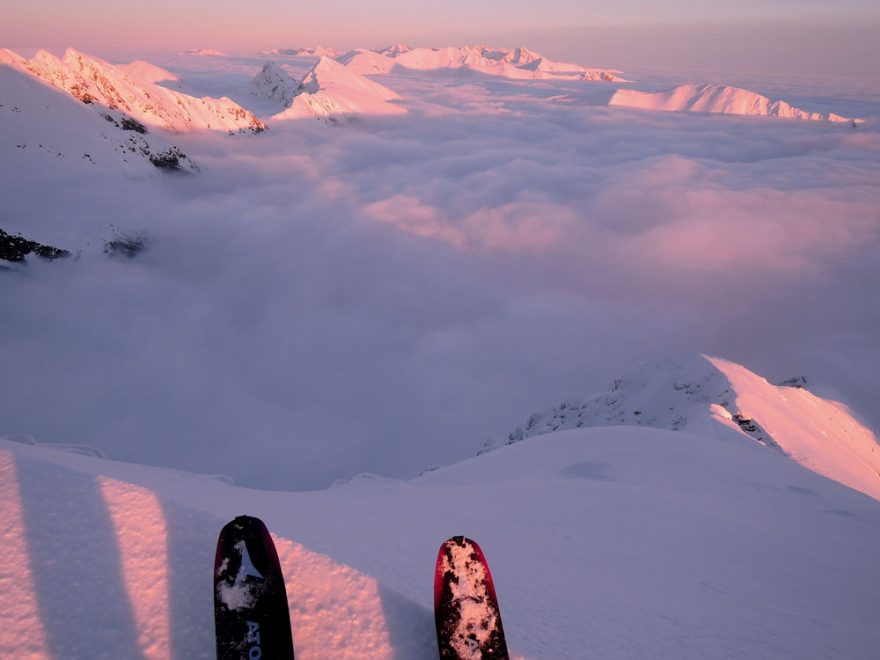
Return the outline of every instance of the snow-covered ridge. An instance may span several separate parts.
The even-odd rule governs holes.
[[[123,112],[94,104],[82,104],[59,87],[45,84],[42,80],[16,68],[0,66],[0,91],[3,101],[0,105],[0,122],[6,130],[0,131],[0,148],[14,165],[17,175],[46,183],[54,177],[65,179],[74,174],[93,172],[101,176],[112,176],[121,171],[130,177],[155,176],[156,168],[195,173],[197,167],[179,148],[148,129],[143,123]]]
[[[432,70],[447,69],[472,71],[495,76],[518,79],[610,81],[621,81],[620,71],[589,68],[581,65],[554,61],[526,48],[495,48],[483,45],[439,48],[411,48],[403,43],[376,51],[362,50],[353,51],[338,59],[359,73],[386,73],[397,67],[414,70]]]
[[[288,75],[282,68],[273,62],[266,62],[259,73],[251,80],[250,87],[251,94],[286,107],[290,106],[299,89],[299,83]]]
[[[356,115],[385,115],[404,114],[406,109],[391,102],[400,98],[395,92],[349,69],[341,63],[326,57],[321,57],[299,82],[293,81],[282,68],[268,62],[251,83],[252,92],[283,105],[286,109],[275,115],[274,119],[290,119],[308,117],[331,119]]]
[[[271,50],[268,54],[302,57],[326,57],[335,58],[343,54],[343,52],[334,48],[317,45],[313,47],[293,48],[276,48]]]
[[[117,68],[127,73],[132,77],[152,83],[168,81],[178,81],[177,75],[165,69],[144,60],[137,60],[127,64],[118,65]]]
[[[731,437],[731,433],[747,437],[784,454],[809,469],[880,500],[880,446],[874,433],[858,421],[844,405],[815,396],[798,381],[793,385],[776,386],[742,366],[716,357],[698,355],[686,359],[657,361],[637,368],[612,383],[609,392],[584,401],[567,401],[552,409],[535,415],[508,435],[503,444],[512,444],[529,437],[580,427],[636,425]],[[492,449],[497,442],[489,441],[485,449]]]
[[[184,131],[200,129],[221,130],[232,132],[261,132],[266,126],[249,111],[225,97],[218,99],[209,97],[197,98],[157,85],[147,80],[133,77],[122,69],[104,61],[69,48],[61,59],[41,49],[30,61],[6,49],[0,51],[0,64],[10,65],[70,94],[84,103],[102,105],[112,110],[123,112],[145,124],[173,131]]]
[[[694,84],[679,85],[669,90],[656,92],[645,92],[629,89],[619,89],[611,98],[609,105],[651,110],[686,112],[700,112],[755,116],[771,116],[775,117],[817,121],[848,122],[858,121],[831,113],[825,114],[805,111],[792,106],[781,100],[772,100],[755,92],[737,87],[710,83],[698,85]]]

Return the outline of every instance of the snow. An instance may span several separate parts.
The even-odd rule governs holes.
[[[177,132],[198,129],[209,129],[236,132],[259,132],[265,127],[255,116],[226,97],[218,99],[208,97],[196,98],[165,88],[147,80],[134,78],[124,71],[104,61],[68,48],[61,60],[45,50],[38,51],[34,58],[27,60],[10,51],[0,52],[0,63],[6,63],[66,91],[85,104],[98,103],[110,109],[122,111],[146,124]]]
[[[511,651],[526,658],[580,657],[587,652],[607,657],[871,657],[878,642],[875,546],[880,539],[880,506],[876,501],[802,468],[759,445],[654,429],[617,427],[574,430],[531,439],[409,481],[362,478],[323,491],[296,493],[250,491],[195,475],[92,458],[0,440],[3,544],[10,556],[3,566],[0,612],[23,626],[5,626],[0,641],[3,655],[64,651],[65,658],[89,655],[165,657],[212,657],[211,567],[216,536],[226,520],[243,511],[263,518],[273,532],[285,576],[297,658],[436,657],[431,614],[433,562],[441,540],[461,531],[478,539],[489,557]]]
[[[353,115],[400,115],[406,113],[406,108],[393,102],[400,99],[399,95],[386,87],[359,74],[340,63],[326,57],[321,57],[317,63],[308,71],[298,85],[296,94],[289,108],[273,116],[273,119],[293,119],[307,117],[326,118],[347,117]]]
[[[168,81],[175,81],[179,79],[175,74],[165,69],[144,60],[137,60],[127,64],[118,65],[118,68],[128,73],[131,77],[136,78],[152,83],[156,83]]]
[[[584,71],[523,48],[411,49],[404,46],[332,59],[279,54],[276,69],[260,54],[172,56],[128,70],[75,51],[26,59],[0,51],[0,229],[71,251],[69,259],[0,264],[0,420],[0,541],[7,558],[0,570],[0,657],[214,657],[211,570],[218,531],[236,514],[257,515],[272,529],[284,571],[297,658],[437,657],[431,610],[434,561],[441,540],[463,534],[479,540],[491,563],[509,645],[516,657],[871,658],[879,644],[878,545],[876,287],[880,197],[876,89],[865,82],[739,78],[733,82],[814,113],[867,117],[856,130],[827,121],[755,121],[748,117],[622,111],[607,104],[621,83],[583,85]],[[273,118],[291,97],[286,113],[328,121],[275,121],[264,135],[231,139],[198,112],[174,114],[204,93],[215,106]],[[166,176],[137,148],[171,141],[200,165],[193,176]],[[670,88],[681,77],[640,79],[639,90]],[[610,378],[648,359],[685,354],[637,367],[596,397]],[[561,399],[508,436],[480,444]],[[399,66],[406,57],[437,70]],[[170,74],[176,92],[154,83]],[[139,249],[110,248],[133,237]]]
[[[251,94],[287,108],[291,105],[299,87],[298,82],[291,78],[286,71],[273,62],[267,62],[251,83]]]
[[[630,89],[619,89],[611,99],[609,105],[651,110],[701,112],[754,116],[765,116],[814,121],[848,122],[861,121],[851,119],[832,113],[809,112],[796,108],[781,100],[773,100],[752,91],[727,85],[709,84],[689,84],[677,86],[670,90],[658,92],[646,92]]]
[[[520,47],[513,49],[478,46],[431,48],[417,48],[406,50],[386,50],[380,54],[394,57],[394,63],[404,68],[423,71],[441,69],[460,69],[490,75],[518,79],[555,80],[622,81],[618,75],[620,71],[593,69],[576,64],[555,62],[527,49]]]
[[[551,410],[531,416],[528,422],[509,433],[506,443],[564,429],[606,425],[640,425],[701,433],[724,437],[731,432],[775,449],[807,468],[880,500],[880,448],[875,433],[858,421],[845,405],[816,396],[805,387],[776,386],[741,365],[716,357],[697,355],[674,360],[664,360],[640,366],[614,382],[609,392],[581,402],[568,401]],[[500,442],[496,440],[488,443],[486,450]]]

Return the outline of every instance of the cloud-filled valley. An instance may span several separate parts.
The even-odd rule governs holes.
[[[488,436],[504,435],[532,413],[568,397],[603,391],[610,380],[640,362],[683,353],[708,352],[742,363],[772,379],[804,374],[824,392],[847,401],[872,425],[880,422],[871,387],[880,364],[878,285],[880,274],[880,137],[870,85],[856,102],[867,121],[861,126],[771,118],[647,112],[607,106],[612,91],[627,84],[400,71],[371,78],[397,93],[407,114],[356,117],[334,125],[311,119],[272,122],[269,103],[249,96],[248,85],[266,58],[178,58],[157,63],[177,76],[169,88],[217,91],[256,113],[270,128],[257,136],[183,132],[170,137],[200,168],[195,175],[130,175],[109,167],[50,167],[37,179],[41,155],[2,142],[2,228],[70,250],[76,257],[45,264],[37,260],[0,271],[4,380],[0,411],[5,431],[33,434],[38,440],[91,444],[113,458],[230,474],[241,484],[271,488],[313,488],[365,471],[403,477],[474,454]],[[147,249],[133,258],[103,254],[106,238],[134,233],[148,236]],[[806,91],[796,104],[814,112],[832,112]],[[289,57],[288,71],[304,75],[307,66]]]

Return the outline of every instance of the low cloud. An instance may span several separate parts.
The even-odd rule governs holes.
[[[561,93],[557,86],[473,79],[481,94],[468,104],[452,79],[429,81],[390,76],[386,83],[411,103],[407,118],[369,119],[335,128],[313,122],[288,122],[250,139],[190,135],[181,145],[203,168],[198,177],[108,181],[83,175],[74,186],[23,179],[9,166],[1,183],[5,228],[79,252],[79,258],[0,274],[4,377],[0,411],[4,431],[31,433],[43,441],[94,443],[111,457],[231,474],[244,485],[281,488],[319,487],[362,470],[404,477],[472,454],[488,435],[503,434],[537,409],[603,390],[609,380],[638,362],[681,352],[712,351],[774,378],[803,373],[852,402],[871,421],[880,418],[869,392],[880,357],[876,347],[880,180],[875,129],[734,118],[622,112],[589,104],[595,88],[562,84],[572,102],[541,100]],[[147,251],[133,259],[109,259],[99,249],[112,224],[119,231],[144,231],[152,237]]]

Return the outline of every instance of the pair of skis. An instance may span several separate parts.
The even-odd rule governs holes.
[[[240,515],[225,526],[219,534],[214,569],[214,600],[217,654],[218,660],[295,660],[286,592],[276,549],[267,528],[258,518]],[[447,539],[440,547],[435,570],[434,610],[440,659],[445,660],[505,660],[508,656],[494,585],[487,563],[478,543],[461,536]]]

